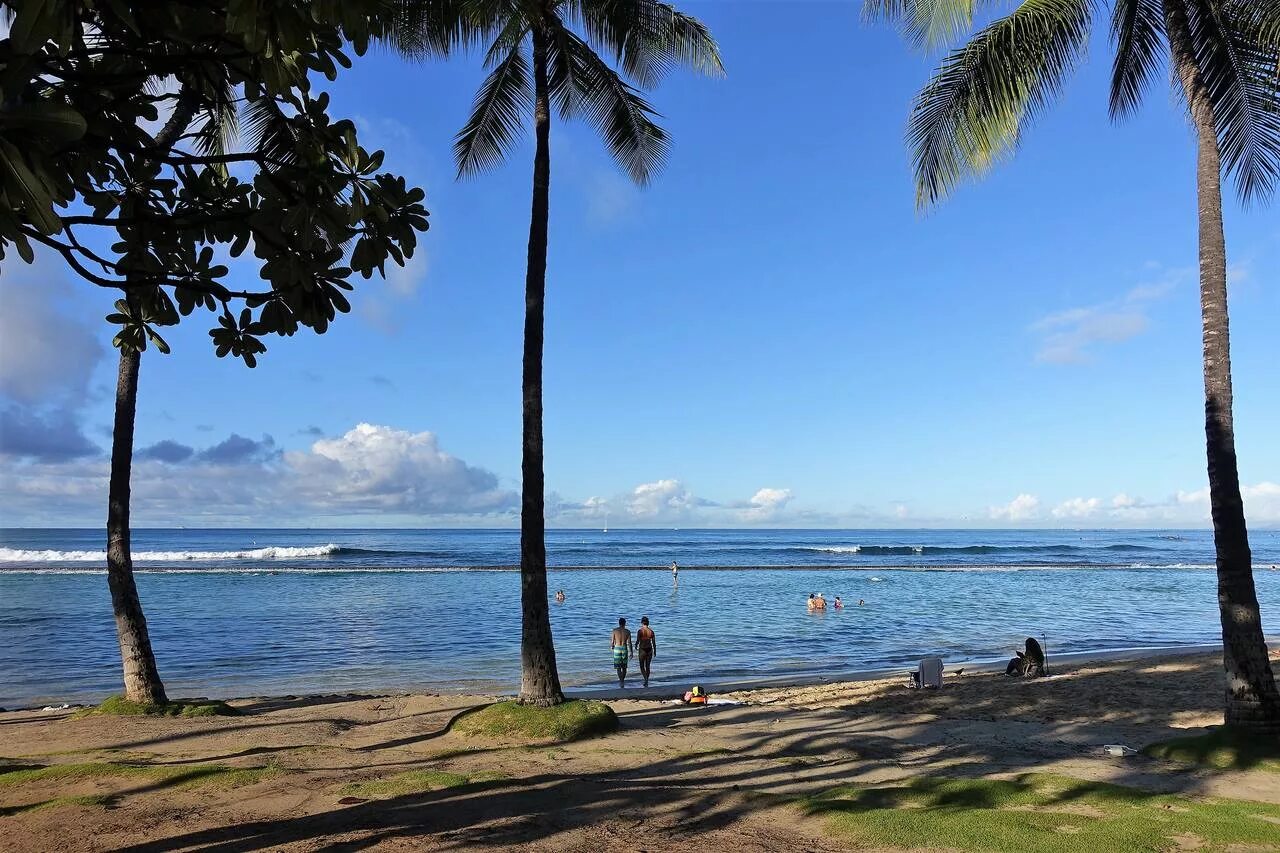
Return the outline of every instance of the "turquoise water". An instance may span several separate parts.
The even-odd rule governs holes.
[[[555,531],[550,536],[550,590],[565,589],[567,601],[550,605],[561,674],[567,687],[609,684],[608,634],[617,617],[649,615],[659,638],[654,683],[676,687],[702,680],[781,675],[807,676],[903,664],[935,652],[951,660],[999,658],[1029,634],[1046,637],[1050,653],[1215,642],[1219,635],[1210,537],[1198,531]],[[518,540],[514,531],[173,531],[139,531],[134,550],[146,556],[137,577],[162,674],[172,695],[236,696],[330,691],[512,689],[518,686],[519,582],[514,570],[474,568],[513,564]],[[7,531],[0,533],[0,707],[94,700],[119,690],[119,663],[97,531]],[[1280,535],[1266,530],[1253,535],[1259,596],[1269,631],[1280,632],[1280,573],[1265,568],[1280,561]],[[811,616],[803,605],[810,591],[842,596],[850,607]],[[674,558],[684,566],[677,589],[666,566]]]

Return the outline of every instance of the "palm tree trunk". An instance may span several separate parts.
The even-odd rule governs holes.
[[[553,706],[565,700],[559,682],[550,624],[546,574],[542,381],[545,285],[548,237],[550,164],[549,157],[550,117],[546,35],[536,26],[532,34],[535,88],[535,155],[531,221],[528,247],[522,388],[523,404],[521,551],[521,583],[522,623],[521,646],[522,680],[519,702],[541,706]]]
[[[123,667],[125,698],[138,703],[165,704],[167,698],[158,670],[133,573],[130,536],[130,481],[141,352],[122,345],[120,350],[114,420],[107,520],[107,573]],[[182,91],[169,119],[155,139],[155,155],[142,180],[154,179],[164,155],[171,149],[194,116],[195,104],[191,96]],[[140,309],[136,296],[126,291],[131,315],[138,316]],[[144,229],[138,239],[146,239]]]
[[[1234,439],[1227,296],[1227,268],[1221,192],[1221,160],[1214,113],[1190,50],[1184,11],[1177,2],[1166,5],[1171,44],[1197,135],[1197,178],[1206,444],[1211,513],[1215,540],[1219,606],[1222,629],[1225,673],[1225,722],[1229,725],[1280,731],[1280,697],[1269,660],[1254,583]]]
[[[158,671],[133,574],[130,545],[130,481],[139,369],[141,353],[122,346],[120,351],[113,434],[107,527],[107,572],[123,666],[125,697],[132,701],[156,704],[165,703],[167,699]]]

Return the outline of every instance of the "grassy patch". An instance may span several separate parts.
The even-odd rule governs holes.
[[[107,807],[116,798],[111,795],[90,795],[88,796],[65,796],[39,802],[14,806],[0,806],[0,817],[10,816],[49,809],[70,806],[95,807]]]
[[[207,785],[232,788],[255,783],[279,772],[278,767],[238,768],[215,764],[162,766],[108,762],[58,764],[43,766],[29,766],[0,773],[0,788],[47,782],[71,782],[92,779],[115,778],[134,778],[149,781],[165,787]]]
[[[155,704],[134,702],[119,696],[111,696],[98,705],[77,711],[72,717],[81,717],[95,715],[134,716],[159,716],[193,718],[198,717],[227,716],[238,716],[242,713],[220,700],[176,700],[161,704]]]
[[[1201,765],[1222,769],[1257,769],[1280,773],[1280,739],[1266,737],[1225,727],[1218,727],[1204,734],[1172,739],[1147,746],[1141,752],[1151,757],[1182,763]]]
[[[1165,850],[1188,846],[1205,851],[1252,845],[1272,850],[1279,835],[1280,806],[1241,801],[1193,799],[1170,795],[1159,795],[1121,786],[1039,774],[1027,774],[1015,780],[918,778],[898,787],[840,788],[804,802],[808,813],[828,816],[833,833],[858,845],[889,848],[939,848],[963,850],[1063,853],[1081,850]]]
[[[465,735],[482,736],[507,740],[570,742],[617,731],[618,721],[612,709],[606,703],[595,701],[572,700],[547,708],[519,704],[513,701],[497,703],[459,717],[453,724],[452,730]]]
[[[340,792],[344,796],[350,796],[368,799],[388,799],[406,795],[450,788],[470,784],[499,781],[507,778],[501,774],[491,773],[468,775],[435,770],[419,770],[402,773],[388,778],[350,784],[343,787]]]

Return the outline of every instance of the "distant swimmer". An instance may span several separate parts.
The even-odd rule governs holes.
[[[641,618],[641,626],[636,635],[636,647],[639,665],[643,681],[643,686],[647,687],[649,682],[651,662],[656,655],[656,636],[649,624],[649,619],[646,615]]]
[[[865,601],[863,599],[859,599],[858,604],[858,606],[863,606],[865,605]]]
[[[671,569],[672,573],[673,583],[678,583],[678,578],[679,568],[677,563],[674,560],[671,565]]]
[[[810,611],[825,611],[827,603],[822,593],[815,593],[811,595],[807,606]]]
[[[811,593],[807,601],[807,609],[811,611],[815,610],[817,605],[816,606],[817,597],[816,593]]]
[[[835,609],[843,609],[844,606],[840,596],[836,596],[833,605]]]
[[[558,590],[555,595],[555,599],[557,603],[564,603],[566,599],[566,596],[563,590]]]
[[[631,632],[626,628],[626,618],[619,618],[617,627],[613,629],[611,636],[611,650],[613,662],[618,678],[620,687],[625,687],[624,683],[627,672],[629,657],[634,655]]]

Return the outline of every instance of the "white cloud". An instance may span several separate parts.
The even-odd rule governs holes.
[[[355,510],[380,510],[410,514],[497,512],[515,506],[515,493],[499,488],[496,474],[472,466],[440,450],[436,436],[429,432],[414,433],[362,422],[339,438],[317,440],[308,452],[285,452],[284,458],[290,490],[316,507],[349,512]]]
[[[1033,517],[1038,513],[1040,503],[1038,498],[1030,494],[1024,493],[1019,495],[1007,504],[1000,506],[993,506],[988,508],[988,514],[990,518],[998,520],[1017,521],[1024,521]]]
[[[696,498],[676,479],[663,479],[657,481],[636,486],[624,504],[625,510],[632,518],[646,520],[670,519],[685,517],[697,504]]]
[[[70,294],[71,288],[59,263],[42,253],[32,265],[22,263],[14,252],[5,262],[4,276],[0,276],[0,386],[0,394],[18,403],[41,404],[82,400],[86,395],[93,368],[104,358],[106,350],[89,324],[69,315],[61,304]]]
[[[1076,519],[1085,519],[1094,517],[1098,512],[1101,506],[1101,500],[1095,497],[1091,498],[1082,498],[1078,497],[1064,501],[1052,509],[1051,513],[1055,518]]]
[[[1165,298],[1171,290],[1188,277],[1186,270],[1168,270],[1161,280],[1136,286],[1121,298],[1093,305],[1069,309],[1049,314],[1031,325],[1030,330],[1041,338],[1036,355],[1037,361],[1059,364],[1085,363],[1091,361],[1097,345],[1122,342],[1142,334],[1150,327],[1149,312],[1153,304]]]
[[[412,258],[407,259],[403,267],[395,264],[393,260],[388,262],[386,284],[388,290],[397,297],[407,299],[415,295],[426,279],[428,262],[425,249],[419,244]]]
[[[96,329],[69,308],[74,292],[59,258],[41,251],[33,264],[23,263],[14,253],[7,261],[0,283],[0,457],[56,461],[92,455],[101,450],[84,434],[83,409],[90,399],[90,379],[108,352],[95,333]]]
[[[759,522],[777,519],[786,506],[794,498],[790,489],[778,489],[765,487],[758,490],[748,501],[749,506],[741,511],[740,515],[744,521]]]

